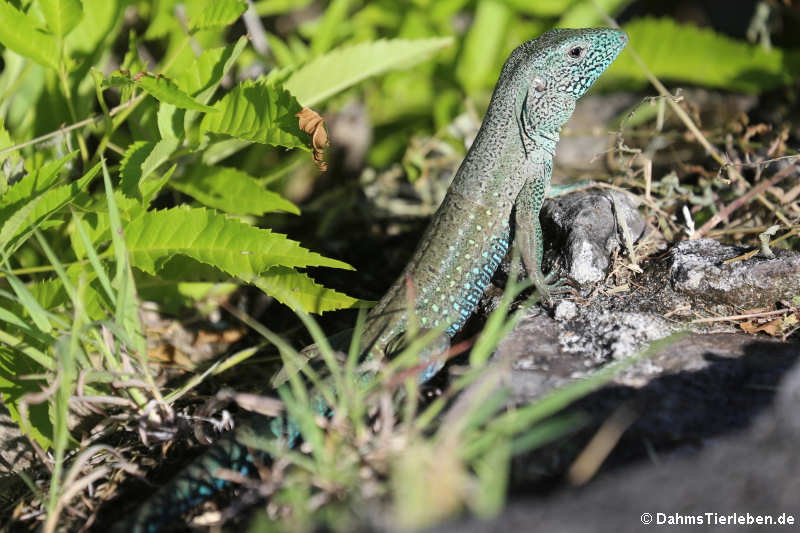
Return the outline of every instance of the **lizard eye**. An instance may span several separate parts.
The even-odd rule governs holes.
[[[575,46],[570,49],[567,53],[569,57],[573,59],[577,59],[581,58],[584,54],[586,49],[583,47],[579,46]]]

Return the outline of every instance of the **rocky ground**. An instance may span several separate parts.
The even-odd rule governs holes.
[[[515,460],[510,506],[494,521],[462,520],[440,527],[434,531],[629,531],[647,529],[645,512],[655,520],[675,520],[678,515],[704,519],[701,530],[730,530],[729,514],[787,516],[799,523],[800,460],[794,449],[800,433],[800,343],[795,335],[783,340],[769,324],[797,323],[800,288],[800,253],[775,249],[773,258],[708,239],[682,241],[650,257],[620,290],[601,290],[595,284],[607,278],[616,252],[625,248],[619,223],[621,213],[635,239],[646,237],[646,226],[635,209],[635,201],[609,197],[621,193],[601,191],[573,193],[549,203],[543,215],[550,239],[560,245],[551,247],[550,264],[559,266],[576,287],[595,285],[557,302],[553,309],[533,308],[502,343],[494,356],[513,360],[507,381],[514,403],[525,404],[610,362],[628,357],[652,341],[682,329],[688,336],[620,373],[613,383],[589,395],[571,408],[589,415],[591,422],[572,438]],[[697,524],[672,525],[676,531],[698,530]],[[492,309],[499,291],[484,299],[485,308]],[[753,334],[757,329],[774,335]]]

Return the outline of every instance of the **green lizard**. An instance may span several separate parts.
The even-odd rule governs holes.
[[[363,358],[378,362],[393,355],[397,346],[406,342],[410,305],[422,331],[437,329],[445,331],[421,356],[428,365],[419,377],[422,382],[433,376],[443,364],[436,361],[471,314],[509,247],[509,236],[512,224],[516,242],[528,274],[540,293],[548,299],[555,288],[541,270],[543,249],[539,213],[550,186],[552,160],[563,124],[571,117],[576,102],[624,49],[629,37],[616,29],[556,29],[517,47],[506,61],[479,132],[455,176],[446,195],[403,273],[368,315],[361,343]],[[116,526],[118,531],[155,532],[169,520],[207,498],[226,483],[213,475],[219,467],[245,473],[253,471],[256,461],[269,459],[254,457],[235,437],[242,431],[272,438],[286,438],[291,447],[299,438],[299,432],[292,420],[282,417],[241,424],[231,437],[223,439],[147,500],[130,519]],[[329,416],[330,409],[318,394],[314,399],[318,413]],[[363,375],[365,382],[374,376],[374,372]]]

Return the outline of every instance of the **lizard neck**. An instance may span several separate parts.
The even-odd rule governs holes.
[[[527,180],[532,179],[549,181],[553,155],[559,139],[561,121],[551,120],[526,106],[527,95],[518,85],[522,82],[515,76],[501,76],[478,134],[454,178],[451,189],[477,204],[493,209],[500,216],[510,213],[517,196]],[[561,107],[568,110],[570,102],[565,99]]]
[[[520,191],[528,179],[540,179],[549,182],[552,166],[552,158],[558,138],[558,132],[533,135],[521,135],[520,129],[514,127],[504,135],[494,135],[492,129],[483,127],[480,131],[453,180],[450,189],[469,199],[479,205],[495,209],[499,217],[510,213]]]
[[[527,157],[533,159],[549,158],[551,161],[554,156],[556,148],[560,138],[560,131],[527,131],[523,122],[523,130],[522,143]]]

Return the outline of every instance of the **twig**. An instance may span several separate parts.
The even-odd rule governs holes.
[[[695,233],[693,238],[700,238],[722,221],[726,220],[732,212],[746,204],[754,197],[758,195],[770,187],[778,183],[792,174],[792,172],[797,170],[797,163],[786,167],[767,180],[763,181],[746,193],[732,202],[715,214],[700,228]]]
[[[22,143],[0,150],[0,156],[12,152],[22,149],[29,146],[37,144],[55,137],[97,122],[105,118],[103,114],[98,114],[57,130]],[[113,116],[133,105],[145,97],[148,93],[143,93],[137,97],[115,107],[110,111],[109,115]]]
[[[707,323],[721,321],[729,321],[752,318],[762,318],[790,313],[794,310],[791,309],[780,309],[780,310],[760,312],[737,315],[733,315],[718,317],[705,318],[692,320],[691,323]],[[800,308],[793,311],[796,312],[800,311]]]
[[[671,108],[712,158],[733,178],[749,188],[749,184],[731,162],[727,160],[699,129],[689,115],[678,105],[673,96],[649,69],[641,58],[632,47],[629,47],[629,53],[650,82],[663,97]],[[691,240],[699,238],[723,220],[715,216],[690,236]],[[771,209],[771,205],[761,193],[763,189],[756,193],[756,198]],[[785,225],[790,226],[789,222],[783,214],[776,211],[775,214]],[[607,20],[615,27],[619,28],[619,23],[607,16]]]

